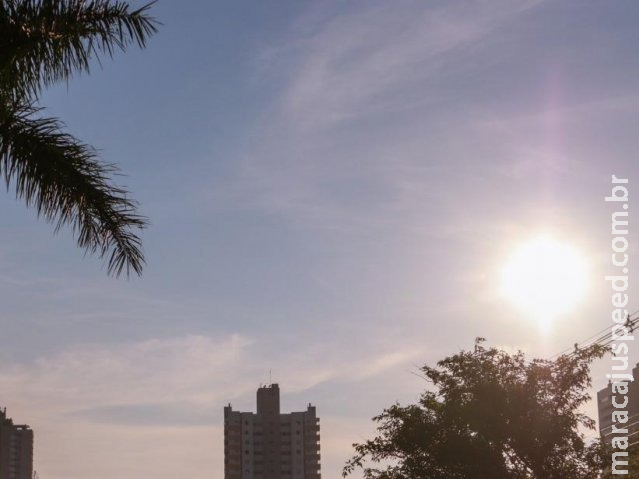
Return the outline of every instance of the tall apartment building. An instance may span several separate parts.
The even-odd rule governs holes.
[[[631,382],[623,381],[628,383],[628,403],[625,408],[620,409],[628,412],[629,418],[627,424],[616,424],[618,428],[624,427],[628,429],[628,436],[630,445],[639,443],[639,362],[632,371],[632,375],[635,380]],[[612,440],[612,412],[616,409],[612,403],[612,383],[609,381],[608,385],[597,393],[599,423],[600,433],[604,441],[610,444]],[[623,403],[623,398],[619,396],[616,400]]]
[[[225,479],[321,479],[320,468],[319,419],[316,415],[316,408],[309,404],[307,410],[303,412],[280,413],[280,396],[278,383],[257,389],[257,413],[233,411],[230,403],[224,410]]]
[[[32,479],[33,471],[33,432],[27,425],[14,425],[12,420],[6,416],[6,408],[0,411],[0,479]]]

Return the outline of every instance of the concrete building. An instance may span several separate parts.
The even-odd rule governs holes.
[[[310,404],[305,412],[280,413],[280,396],[278,383],[257,389],[257,413],[233,411],[230,404],[224,408],[224,429],[225,479],[321,479],[320,468],[319,419],[316,415],[316,408]]]
[[[628,383],[628,403],[626,407],[617,410],[628,411],[629,419],[626,424],[616,423],[618,428],[628,428],[628,439],[631,446],[639,442],[639,362],[632,371],[632,375],[635,380],[631,382],[625,381],[618,381]],[[609,380],[608,386],[597,392],[599,426],[600,434],[605,442],[610,444],[612,440],[612,413],[616,409],[612,403],[612,384]],[[623,403],[623,398],[618,396],[617,401]]]
[[[6,408],[0,411],[0,479],[32,479],[33,473],[33,432],[27,425],[14,425],[12,420],[6,416]]]

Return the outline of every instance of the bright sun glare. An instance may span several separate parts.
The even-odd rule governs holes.
[[[576,306],[585,294],[588,286],[588,270],[585,260],[576,250],[549,237],[543,236],[526,243],[517,249],[508,260],[502,272],[501,281],[502,293],[517,306],[532,316],[539,324],[543,330],[547,330],[556,317]]]

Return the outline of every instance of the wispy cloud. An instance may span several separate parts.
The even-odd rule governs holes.
[[[429,96],[423,85],[435,75],[452,68],[460,69],[451,59],[461,49],[473,46],[506,20],[540,2],[536,1],[450,2],[436,8],[431,4],[408,2],[386,3],[372,2],[368,8],[337,17],[323,26],[319,32],[300,42],[300,65],[293,73],[288,87],[283,96],[282,109],[284,115],[298,127],[303,124],[316,128],[375,113],[387,113],[414,107],[415,103],[427,103],[436,99]]]
[[[29,403],[37,410],[47,409],[47,414],[64,414],[89,406],[105,406],[124,403],[167,402],[176,402],[187,398],[192,401],[203,400],[218,402],[224,399],[210,386],[216,384],[228,394],[231,383],[241,391],[242,385],[236,381],[237,368],[251,343],[249,339],[239,336],[232,336],[219,341],[199,336],[187,336],[181,338],[165,340],[154,340],[105,346],[89,345],[76,347],[58,354],[37,359],[29,364],[4,365],[0,370],[0,390],[20,391],[20,403]]]
[[[265,58],[278,69],[286,67],[284,86],[242,159],[231,187],[222,187],[213,194],[231,195],[235,206],[239,204],[279,214],[306,225],[339,230],[360,231],[375,228],[414,226],[416,217],[424,217],[424,209],[442,200],[441,181],[433,182],[434,175],[442,179],[442,165],[458,164],[466,143],[473,141],[473,122],[468,112],[442,113],[440,105],[460,102],[464,92],[448,91],[447,84],[451,75],[474,75],[473,64],[466,65],[469,53],[503,26],[541,1],[501,1],[447,2],[438,6],[420,2],[369,3],[363,8],[321,19],[321,23],[293,30],[280,48],[269,44]]]

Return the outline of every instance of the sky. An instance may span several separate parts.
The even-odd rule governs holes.
[[[152,225],[142,234],[148,264],[141,278],[109,278],[101,261],[76,249],[71,231],[54,232],[9,191],[0,202],[0,303],[0,403],[14,419],[35,429],[35,466],[42,479],[223,478],[223,405],[254,411],[256,387],[271,381],[280,383],[283,410],[303,410],[311,401],[321,417],[322,475],[337,478],[355,443],[373,434],[371,418],[395,402],[414,402],[426,386],[417,369],[473,345],[474,338],[534,357],[549,357],[611,325],[610,275],[617,272],[610,262],[611,176],[627,178],[632,204],[637,167],[639,104],[639,3],[629,0],[331,1],[249,1],[160,0],[151,11],[163,25],[144,51],[133,49],[95,66],[91,74],[49,89],[41,100],[48,113],[62,118],[70,132],[99,149],[102,159],[119,165],[124,175],[116,180],[129,188]],[[500,272],[517,247],[544,234],[580,253],[587,265],[588,291],[542,329],[538,320],[500,294]],[[630,310],[639,309],[639,290],[632,280],[637,251],[630,228]],[[611,362],[605,358],[593,366],[594,390],[604,386]],[[639,361],[639,342],[630,353],[632,363]]]

